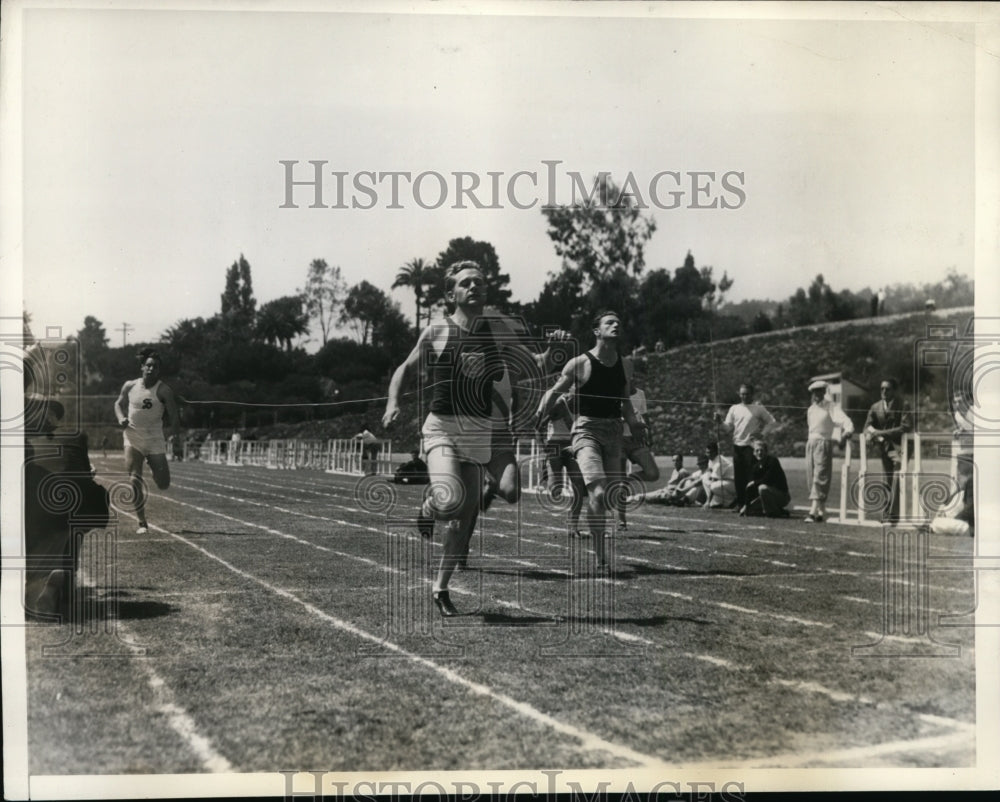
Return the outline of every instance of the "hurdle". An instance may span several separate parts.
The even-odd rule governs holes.
[[[295,468],[300,469],[324,469],[326,464],[326,443],[321,440],[296,440],[295,461]]]
[[[288,441],[282,440],[272,440],[267,443],[267,451],[265,467],[269,469],[285,469],[289,467],[287,463]]]
[[[369,461],[364,459],[364,446],[363,441],[357,438],[329,440],[327,445],[325,472],[360,476],[365,474],[366,463],[371,462],[376,475],[389,475],[393,474],[392,451],[392,440],[380,440],[378,450],[373,460]]]
[[[840,504],[838,524],[848,523],[847,514],[848,492],[851,472],[852,452],[852,448],[853,444],[851,439],[847,439],[845,447],[844,461],[841,468],[841,478],[839,506]],[[862,463],[862,472],[864,471],[864,467]]]
[[[392,475],[394,468],[392,458],[392,440],[382,440],[380,443],[380,448],[375,461],[375,465],[376,473],[380,475]]]
[[[237,467],[243,465],[263,467],[274,470],[297,469],[311,469],[350,475],[364,475],[366,466],[362,441],[356,438],[328,440],[313,440],[296,439],[240,442],[237,452],[228,441],[209,441],[197,448],[198,457],[204,462]],[[391,440],[382,440],[371,464],[377,475],[392,475],[394,467],[392,461],[393,453]],[[185,454],[189,460],[196,450],[185,446]]]
[[[921,508],[920,479],[922,471],[921,448],[921,433],[911,432],[903,435],[900,446],[901,454],[901,466],[897,476],[899,491],[899,514],[904,517],[909,509],[913,518],[920,518],[923,514]],[[857,486],[857,508],[856,523],[881,525],[881,521],[871,521],[868,517],[865,503],[868,484],[868,439],[863,433],[859,438],[859,464]],[[842,466],[840,496],[840,523],[850,523],[847,507],[850,478],[851,442],[848,440],[844,465]],[[957,458],[953,455],[951,467],[951,475],[954,479],[957,474]]]
[[[546,488],[542,481],[546,455],[545,446],[539,438],[518,438],[516,442],[515,457],[519,470],[526,465],[527,471],[527,477],[522,486],[522,492],[535,493],[544,492]]]
[[[328,441],[327,447],[328,453],[327,459],[326,472],[331,473],[358,475],[362,473],[361,465],[362,459],[362,444],[360,440],[354,439],[336,439]]]
[[[205,462],[216,464],[224,464],[223,451],[223,441],[215,440],[211,440],[202,444],[201,449],[201,460]]]
[[[241,464],[261,467],[267,465],[269,452],[269,443],[261,441],[246,441],[242,443]]]
[[[527,468],[526,481],[522,483],[522,492],[535,493],[548,492],[548,485],[544,478],[547,458],[549,455],[548,446],[541,438],[519,438],[516,443],[516,459],[519,469]],[[564,466],[561,470],[561,483],[565,488],[570,485],[569,473]]]

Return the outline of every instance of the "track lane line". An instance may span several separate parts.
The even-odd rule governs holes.
[[[165,717],[167,723],[198,758],[206,771],[213,773],[231,773],[234,769],[228,760],[214,748],[211,740],[200,732],[196,722],[176,700],[172,691],[163,678],[158,674],[144,648],[136,646],[137,637],[121,619],[115,619],[115,625],[121,641],[133,654],[133,664],[138,665],[145,676],[153,697],[152,709]],[[81,584],[97,593],[99,590],[86,570],[86,566],[81,564],[78,572]]]
[[[558,720],[527,703],[519,701],[488,686],[467,679],[453,670],[405,649],[397,644],[368,632],[301,599],[293,593],[255,576],[182,536],[156,525],[149,527],[169,536],[216,562],[236,575],[263,588],[271,593],[300,606],[312,615],[353,636],[376,644],[438,674],[475,695],[489,698],[526,718],[578,741],[583,750],[604,752],[614,757],[629,760],[644,768],[668,768],[671,764],[661,759],[606,740],[595,734]]]
[[[933,755],[947,749],[966,748],[974,753],[975,742],[974,733],[964,730],[956,730],[944,734],[915,739],[894,741],[836,750],[789,753],[734,762],[723,760],[676,764],[673,768],[680,770],[702,770],[711,768],[742,769],[795,769],[830,764],[842,764],[853,769],[864,768],[866,759],[904,754],[918,755],[922,753]]]

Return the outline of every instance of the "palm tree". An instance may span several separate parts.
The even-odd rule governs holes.
[[[417,332],[420,333],[421,304],[427,285],[433,281],[433,265],[428,265],[423,258],[415,258],[401,267],[391,288],[404,287],[411,287],[415,295],[416,305],[415,323]]]
[[[304,302],[301,294],[279,298],[265,303],[258,312],[256,328],[257,335],[270,344],[278,343],[283,346],[286,352],[290,351],[292,340],[297,336],[308,333],[308,315],[304,309]]]

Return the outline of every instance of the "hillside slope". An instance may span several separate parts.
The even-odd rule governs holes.
[[[700,453],[708,440],[719,439],[725,452],[731,443],[712,423],[712,411],[716,408],[724,413],[730,404],[738,402],[737,389],[743,381],[756,386],[756,399],[768,408],[780,424],[769,437],[773,452],[782,455],[800,454],[806,434],[805,410],[809,402],[808,384],[811,377],[841,371],[847,379],[870,390],[869,404],[877,400],[880,379],[891,376],[899,381],[901,395],[922,412],[921,422],[925,427],[946,425],[941,416],[947,416],[946,382],[942,382],[940,372],[917,371],[914,364],[917,345],[928,337],[928,327],[955,326],[959,344],[973,317],[973,308],[964,308],[855,320],[757,334],[710,344],[692,345],[649,356],[645,391],[649,402],[651,431],[657,453]],[[846,410],[858,428],[863,423],[868,407],[857,404]],[[914,396],[919,385],[919,400]]]

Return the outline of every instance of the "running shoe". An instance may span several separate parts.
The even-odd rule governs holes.
[[[443,617],[450,617],[457,616],[459,613],[450,600],[450,596],[448,590],[442,590],[432,592],[432,597],[435,604]]]
[[[140,523],[136,530],[136,535],[143,535],[148,533],[149,529],[147,523]]]

